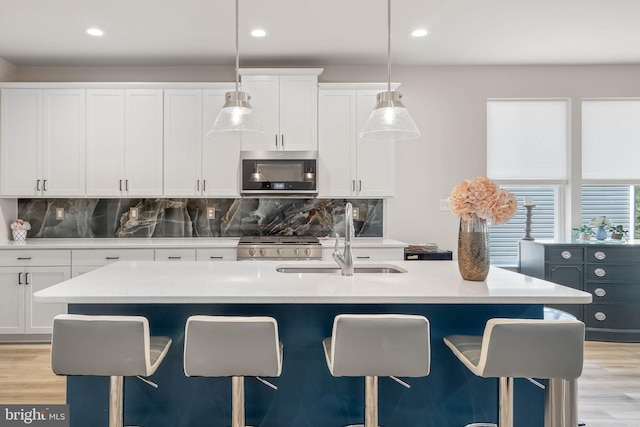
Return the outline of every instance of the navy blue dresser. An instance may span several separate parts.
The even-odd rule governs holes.
[[[640,246],[621,244],[593,243],[551,243],[531,241],[520,241],[520,273],[547,280],[591,293],[593,297],[593,304],[570,306],[553,306],[571,313],[587,324],[586,339],[597,341],[640,342]]]

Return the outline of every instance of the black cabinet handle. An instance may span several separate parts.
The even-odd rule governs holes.
[[[126,179],[125,182],[125,190],[128,191],[129,191],[128,179]]]
[[[179,260],[183,257],[179,256],[169,256],[168,259],[171,260]]]
[[[18,280],[18,284],[21,285],[22,283],[22,272],[19,272]]]
[[[357,259],[370,259],[370,256],[356,256]]]
[[[200,189],[200,180],[197,180],[197,190],[199,193]]]
[[[285,149],[284,136],[282,133],[281,138],[281,146],[283,150]]]
[[[278,148],[278,137],[276,133],[275,138],[275,147],[277,151]]]
[[[113,257],[115,256],[110,257],[108,256],[107,255],[106,260],[117,260],[120,258],[117,256]]]
[[[119,191],[122,191],[122,179],[120,179],[119,182]]]
[[[210,259],[223,259],[223,256],[210,256]]]
[[[203,191],[206,191],[206,180],[203,180]]]
[[[29,279],[29,273],[27,273],[29,272],[25,273],[25,285],[29,285],[30,284]]]
[[[36,190],[39,191],[40,191],[40,181],[42,180],[38,179],[37,181]]]
[[[47,180],[45,180],[47,179],[43,180],[43,191],[47,191]]]
[[[18,257],[17,260],[31,260],[31,257]]]

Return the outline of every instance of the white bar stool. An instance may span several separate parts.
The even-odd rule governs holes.
[[[450,335],[444,338],[445,343],[465,366],[475,375],[486,378],[499,378],[499,427],[513,427],[513,378],[541,378],[550,380],[550,386],[554,382],[561,382],[562,386],[575,390],[577,378],[581,375],[583,366],[585,325],[581,321],[574,320],[491,319],[486,324],[483,336]],[[572,402],[567,402],[562,409],[565,413],[560,421],[549,421],[549,392],[558,386],[546,387],[545,412],[545,427],[574,427],[578,425],[576,395]]]
[[[158,386],[143,377],[153,375],[166,355],[172,341],[169,337],[160,336],[150,337],[148,319],[140,316],[105,316],[62,314],[54,317],[52,338],[51,363],[53,372],[58,375],[103,376],[110,376],[109,427],[123,427],[123,376],[135,376],[156,387]]]
[[[424,316],[393,314],[342,314],[335,317],[333,324],[332,336],[323,340],[323,344],[327,365],[333,376],[365,377],[365,420],[364,427],[378,427],[378,376],[389,376],[404,386],[409,388],[409,385],[395,377],[424,377],[430,373],[430,323]]]
[[[271,317],[205,316],[192,316],[187,319],[185,331],[184,356],[184,371],[186,376],[217,377],[232,377],[232,427],[245,427],[244,396],[244,376],[253,376],[265,384],[277,390],[277,387],[259,377],[279,377],[282,369],[282,345],[279,340],[277,321]]]

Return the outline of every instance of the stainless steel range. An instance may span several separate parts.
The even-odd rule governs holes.
[[[317,237],[307,236],[245,236],[240,239],[237,248],[237,260],[318,260],[322,259],[322,247]]]

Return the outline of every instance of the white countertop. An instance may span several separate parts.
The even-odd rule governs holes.
[[[374,274],[358,273],[351,277],[322,273],[280,273],[275,270],[280,266],[335,266],[334,262],[233,261],[209,262],[118,262],[98,269],[35,293],[35,302],[59,302],[83,304],[170,303],[179,304],[196,303],[339,303],[462,304],[548,304],[553,303],[582,304],[591,302],[591,294],[492,266],[487,282],[470,282],[461,279],[455,261],[431,261],[427,262],[405,261],[388,262],[406,269],[407,273]],[[371,262],[362,262],[355,265],[370,264],[382,264]]]
[[[18,244],[10,240],[0,241],[0,249],[90,249],[103,249],[164,248],[188,248],[211,247],[224,247],[235,248],[240,238],[211,238],[195,237],[193,238],[30,238],[23,244]],[[372,238],[365,237],[352,239],[352,247],[367,247],[402,248],[408,245],[403,242],[386,238]],[[323,247],[333,247],[335,239],[329,238],[319,238]]]

